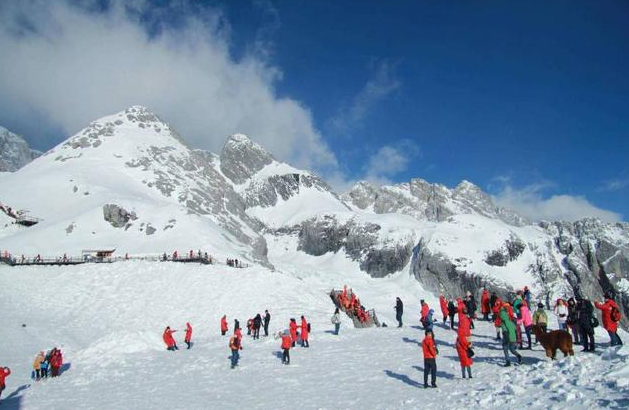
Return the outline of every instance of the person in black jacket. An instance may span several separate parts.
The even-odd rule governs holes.
[[[396,314],[396,319],[398,322],[398,327],[402,327],[403,323],[402,324],[403,307],[403,303],[399,297],[397,297],[396,300],[396,304],[395,308]]]
[[[271,319],[271,315],[269,314],[268,310],[265,310],[264,323],[263,322],[264,330],[264,335],[265,337],[268,336],[268,327]]]
[[[495,292],[492,292],[490,298],[490,311],[494,312],[493,311],[493,309],[496,303],[498,297],[497,296]],[[492,312],[492,321],[495,321],[495,314],[494,316]]]
[[[253,339],[259,339],[260,327],[261,329],[262,323],[262,318],[260,314],[258,313],[253,320],[252,328],[253,334]]]
[[[584,347],[581,351],[595,352],[594,330],[592,323],[592,318],[594,310],[592,303],[589,300],[579,297],[577,304],[578,316],[578,325],[579,325],[582,343]]]
[[[451,299],[448,304],[448,313],[450,320],[450,325],[451,329],[454,329],[454,318],[457,312],[457,309],[453,301]]]
[[[469,292],[468,291],[467,297],[465,301],[465,305],[468,317],[469,317],[470,321],[470,328],[474,330],[474,324],[475,312],[477,308],[476,302],[474,296]]]

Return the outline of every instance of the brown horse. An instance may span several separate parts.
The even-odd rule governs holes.
[[[546,356],[554,360],[558,349],[563,353],[565,358],[567,355],[574,356],[572,337],[566,330],[556,330],[546,333],[545,334],[541,327],[534,325],[532,328],[533,332],[546,351]]]

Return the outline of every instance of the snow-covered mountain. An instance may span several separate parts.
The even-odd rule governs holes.
[[[137,106],[97,121],[18,171],[0,178],[0,202],[44,220],[30,229],[6,224],[0,231],[0,247],[16,254],[75,254],[86,248],[115,247],[124,253],[155,253],[203,249],[219,257],[237,256],[272,267],[277,262],[268,257],[269,246],[291,256],[305,255],[325,260],[332,255],[342,257],[364,273],[377,278],[401,272],[415,278],[427,291],[456,295],[485,286],[503,294],[528,284],[539,299],[549,300],[578,292],[597,300],[607,291],[613,292],[629,314],[629,223],[606,224],[596,220],[532,223],[514,212],[494,205],[491,197],[471,182],[463,181],[454,189],[415,178],[408,183],[378,187],[363,181],[340,197],[317,175],[276,160],[265,148],[240,133],[229,137],[219,155],[189,148],[175,130],[145,108]]]
[[[25,140],[21,137],[0,126],[0,173],[5,172],[12,172],[17,170],[41,155],[41,152],[31,149]]]

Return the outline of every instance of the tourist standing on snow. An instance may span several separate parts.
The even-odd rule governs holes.
[[[492,308],[493,315],[494,319],[494,326],[496,330],[496,340],[501,340],[502,322],[500,318],[499,312],[502,307],[502,302],[501,298],[497,298]]]
[[[41,364],[41,378],[48,378],[49,359],[48,355],[43,352],[41,353],[44,353],[44,359]]]
[[[189,349],[191,348],[191,344],[192,328],[189,322],[187,322],[186,325],[186,329],[185,338],[184,340],[187,345],[187,349]]]
[[[468,291],[465,303],[467,314],[470,320],[470,325],[471,329],[474,329],[474,324],[475,312],[477,308],[477,305],[474,296]]]
[[[509,304],[505,302],[499,312],[499,316],[501,321],[502,338],[503,350],[506,362],[505,365],[506,367],[511,365],[508,352],[511,352],[517,359],[520,364],[522,361],[522,357],[516,350],[516,331],[514,322],[511,319],[509,313]]]
[[[224,336],[228,330],[228,325],[226,315],[224,315],[221,319],[220,324],[221,332],[222,336]]]
[[[290,365],[290,356],[289,351],[292,346],[292,341],[291,336],[282,332],[278,332],[278,335],[281,339],[281,347],[283,352],[282,355],[282,363],[286,365]]]
[[[538,303],[538,307],[533,316],[533,325],[537,325],[538,326],[542,329],[543,333],[547,333],[547,324],[548,320],[546,312],[545,312],[543,303],[539,302],[541,303]],[[537,335],[536,337],[536,343],[540,343],[537,339]]]
[[[253,320],[253,339],[259,339],[259,335],[260,329],[262,325],[262,318],[260,314],[258,313]]]
[[[395,310],[396,312],[396,319],[398,322],[398,327],[402,327],[403,325],[402,321],[403,313],[403,303],[399,297],[397,297],[396,300]]]
[[[309,343],[308,339],[309,335],[309,328],[308,330],[309,325],[304,316],[302,314],[301,319],[301,325],[299,326],[301,329],[301,343],[302,347],[306,347],[307,348],[309,347]]]
[[[428,315],[430,309],[428,305],[422,298],[421,303],[421,308],[420,321],[424,329],[426,329],[426,326],[425,321]]]
[[[527,349],[531,350],[532,348],[531,334],[533,323],[530,311],[526,302],[524,302],[520,308],[521,324],[523,325],[527,339],[528,343]],[[523,346],[522,340],[520,343],[520,347],[522,350]]]
[[[11,374],[11,370],[7,367],[2,367],[0,370],[0,397],[5,387],[6,389],[6,378]]]
[[[474,353],[471,350],[471,342],[468,342],[467,338],[457,337],[456,342],[456,348],[458,356],[460,361],[462,377],[464,380],[466,377],[466,370],[470,380],[472,377],[471,368],[473,361],[470,355]]]
[[[297,327],[298,327],[295,319],[291,317],[289,324],[289,330],[292,342],[292,347],[295,347],[295,344],[297,340]]]
[[[41,371],[42,365],[42,364],[45,360],[45,356],[43,351],[42,351],[37,354],[33,364],[33,369],[35,372],[35,378],[36,380],[40,380],[43,376]]]
[[[578,314],[576,301],[574,297],[570,297],[567,303],[568,311],[568,315],[566,323],[568,327],[572,333],[573,337],[573,341],[575,345],[580,344],[580,337],[579,333],[580,333],[578,325]]]
[[[422,348],[424,360],[424,388],[428,388],[428,380],[429,374],[431,377],[431,383],[430,387],[436,388],[436,372],[437,374],[436,356],[439,354],[434,341],[434,335],[432,331],[425,331],[425,337],[422,342]]]
[[[433,331],[434,322],[435,322],[433,318],[434,314],[434,310],[432,309],[430,309],[426,318],[425,319],[425,330]]]
[[[238,326],[237,326],[234,331],[234,335],[238,338],[239,346],[241,346],[242,342],[242,332],[240,327]]]
[[[238,365],[239,357],[239,351],[242,350],[241,344],[241,340],[235,332],[230,339],[229,342],[229,346],[231,353],[231,368],[233,369]]]
[[[524,299],[529,307],[531,306],[531,293],[528,287],[526,286],[524,286],[523,293]]]
[[[481,297],[481,312],[483,315],[483,320],[485,321],[489,321],[489,315],[491,311],[490,301],[490,297],[489,293],[487,289],[483,289],[483,291]]]
[[[567,330],[567,323],[566,325],[568,314],[568,309],[567,305],[563,299],[558,299],[555,307],[554,311],[557,317],[558,324],[559,330]]]
[[[59,376],[59,372],[63,362],[61,350],[54,348],[52,353],[51,356],[50,363],[52,375],[52,377],[56,377]]]
[[[600,303],[595,300],[595,306],[602,311],[602,318],[603,326],[607,331],[610,337],[611,346],[623,345],[622,341],[617,333],[618,323],[621,318],[621,313],[616,303],[613,299],[611,293],[605,293],[605,303]]]
[[[163,333],[163,340],[166,345],[167,345],[167,350],[169,350],[173,351],[178,350],[176,343],[172,334],[176,332],[176,330],[171,330],[170,326],[167,326]]]
[[[265,309],[264,324],[263,322],[264,330],[264,335],[265,337],[268,336],[268,328],[271,318],[271,316],[267,309],[266,311]]]
[[[595,352],[595,346],[593,318],[594,309],[590,301],[581,297],[579,297],[577,301],[578,313],[578,324],[580,329],[583,348],[582,351]]]
[[[453,329],[454,329],[454,318],[457,310],[453,300],[450,300],[448,303],[448,313],[450,320],[450,328]]]
[[[442,293],[439,298],[440,307],[442,312],[443,318],[443,324],[445,325],[447,321],[448,313],[448,303],[446,299]]]
[[[339,334],[341,320],[340,317],[339,308],[337,307],[331,319],[332,325],[333,323],[335,327],[334,334],[337,335]]]

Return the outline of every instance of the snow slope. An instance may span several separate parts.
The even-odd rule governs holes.
[[[481,407],[485,408],[578,409],[626,407],[629,390],[629,375],[625,372],[629,359],[629,347],[618,350],[604,347],[594,356],[577,352],[576,358],[549,363],[539,348],[524,352],[524,365],[503,369],[501,348],[493,339],[493,326],[479,322],[473,338],[476,348],[474,380],[462,380],[454,346],[455,333],[438,325],[435,331],[440,351],[438,389],[422,389],[421,330],[417,329],[419,298],[425,298],[433,308],[438,303],[405,273],[377,280],[363,274],[339,253],[318,258],[304,256],[291,261],[282,254],[282,242],[270,243],[270,258],[280,269],[274,272],[263,268],[231,269],[222,267],[163,263],[135,262],[57,268],[0,266],[0,329],[0,363],[13,369],[3,396],[2,409],[199,409],[203,408],[316,409],[400,409]],[[271,337],[255,341],[245,336],[240,366],[235,370],[229,369],[227,338],[219,336],[219,318],[226,313],[231,323],[236,316],[244,326],[246,319],[267,308],[272,312],[271,331],[285,329],[289,318],[305,314],[312,324],[311,349],[291,349],[291,366],[282,366],[279,356],[279,342]],[[399,295],[405,302],[405,328],[353,329],[344,317],[339,337],[330,334],[333,306],[326,292],[345,283],[354,289],[367,307],[375,306],[381,319],[392,326],[394,297]],[[58,379],[35,382],[29,379],[32,360],[40,349],[61,346],[69,367]],[[187,320],[194,326],[193,349],[167,353],[159,337],[167,324],[181,330]],[[183,345],[181,331],[175,334],[179,345]],[[599,342],[608,338],[597,334]]]

